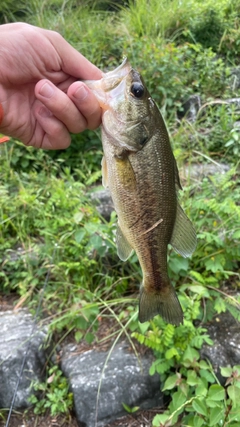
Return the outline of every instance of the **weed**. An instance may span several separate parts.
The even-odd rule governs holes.
[[[36,392],[29,399],[29,403],[34,404],[34,413],[40,415],[45,414],[46,410],[50,410],[51,417],[61,413],[67,414],[72,410],[73,404],[73,394],[69,390],[68,380],[64,377],[61,371],[56,365],[48,369],[46,382],[42,383],[38,383],[36,382],[32,384],[32,389]]]

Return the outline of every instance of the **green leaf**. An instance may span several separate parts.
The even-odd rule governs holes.
[[[227,377],[227,378],[231,377],[233,370],[231,367],[221,367],[220,370],[221,370],[221,374],[223,377]]]
[[[165,356],[167,360],[169,360],[173,358],[174,356],[178,356],[179,354],[177,350],[175,349],[177,348],[172,347],[174,348],[169,349],[165,352]]]
[[[208,396],[207,394],[208,399],[215,401],[219,401],[224,400],[225,396],[225,389],[221,386],[217,384],[213,384],[215,385],[211,385],[209,389]]]
[[[181,272],[179,271],[187,272],[189,264],[189,262],[187,258],[184,258],[174,254],[175,256],[169,260],[169,267],[175,274],[179,274]]]
[[[125,410],[129,413],[134,413],[138,411],[139,409],[139,407],[138,406],[132,407],[131,407],[126,404],[122,402],[122,404]]]
[[[165,424],[168,420],[169,419],[169,415],[167,414],[159,414],[155,416],[153,420],[152,425],[154,427],[159,427],[161,425],[165,425]]]
[[[231,385],[227,388],[227,392],[231,400],[232,400],[233,406],[239,406],[240,400],[240,388],[239,388],[235,385]]]
[[[155,364],[152,364],[149,370],[149,373],[151,376],[155,374],[156,370],[156,368]]]
[[[85,339],[88,344],[90,344],[94,341],[95,337],[95,335],[93,333],[89,332],[87,334],[86,332]]]
[[[77,343],[79,343],[83,336],[83,333],[81,331],[77,331],[76,333],[75,331],[75,339]]]
[[[198,384],[199,377],[198,379],[196,372],[193,370],[188,370],[187,375],[187,382],[190,386],[194,386]]]
[[[240,239],[240,229],[238,230],[237,230],[233,233],[232,238],[235,239]]]
[[[75,232],[75,239],[77,243],[81,243],[81,242],[85,236],[86,234],[86,230],[84,229],[79,229],[79,230]]]
[[[208,298],[210,297],[209,292],[207,288],[203,286],[199,285],[190,285],[192,286],[188,286],[188,290],[191,290],[192,292],[205,297]]]
[[[179,380],[179,378],[176,374],[174,375],[173,375],[167,378],[167,380],[166,380],[163,388],[162,391],[169,390],[173,389],[176,385],[178,380]]]
[[[209,426],[213,426],[216,427],[217,423],[224,417],[225,408],[221,410],[217,407],[210,409],[209,422]]]
[[[202,418],[197,415],[195,415],[193,421],[193,427],[202,427],[205,422],[203,418]]]
[[[185,362],[186,360],[192,362],[195,360],[198,360],[200,356],[198,351],[193,348],[189,346],[188,346],[185,352],[184,351],[183,359]]]
[[[77,212],[74,216],[74,222],[78,224],[81,222],[84,216],[84,213],[82,212]]]
[[[210,399],[206,398],[206,400],[205,401],[208,408],[221,408],[222,404],[223,403]]]
[[[204,277],[199,273],[193,270],[192,269],[189,273],[190,276],[192,277],[198,282],[204,285],[205,281]]]
[[[225,258],[224,256],[220,254],[220,255],[213,256],[206,260],[205,263],[206,270],[211,271],[214,273],[216,273],[220,271],[223,271],[223,268],[225,264]]]
[[[142,323],[138,322],[138,325],[140,330],[142,334],[146,334],[145,333],[148,329],[150,325],[150,322],[146,322]]]
[[[207,395],[208,389],[204,383],[204,382],[201,378],[201,382],[200,380],[199,383],[196,388],[196,391],[195,392],[197,396],[203,396],[205,397]]]
[[[183,406],[186,401],[186,398],[181,391],[180,389],[179,391],[175,392],[172,396],[172,401],[170,405],[171,409],[171,412],[175,411],[179,411],[183,409]]]
[[[226,304],[223,298],[221,297],[219,298],[217,298],[214,304],[214,308],[218,314],[219,314],[226,311]]]
[[[192,406],[195,411],[204,416],[207,416],[208,414],[207,408],[205,402],[202,400],[198,399],[194,399],[192,403]]]
[[[215,378],[213,374],[207,370],[201,369],[200,369],[199,373],[201,377],[206,379],[207,381],[208,382],[213,383],[215,382]]]

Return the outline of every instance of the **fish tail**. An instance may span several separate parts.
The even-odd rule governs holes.
[[[149,320],[157,315],[161,315],[163,319],[167,322],[175,325],[179,325],[183,320],[183,314],[181,306],[174,290],[172,286],[169,281],[166,293],[166,287],[163,292],[158,292],[158,293],[146,290],[146,289],[143,285],[140,290],[139,313],[139,321],[142,323]]]

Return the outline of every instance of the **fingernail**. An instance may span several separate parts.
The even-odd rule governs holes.
[[[49,110],[44,106],[42,106],[39,110],[38,114],[45,118],[51,117],[52,115],[51,111]]]
[[[74,94],[74,97],[78,100],[83,100],[87,97],[88,93],[88,91],[85,86],[83,86],[83,85],[79,87]]]
[[[50,83],[45,83],[42,87],[40,91],[40,94],[45,97],[48,98],[50,98],[53,94],[54,90],[52,86],[52,85],[48,84]]]

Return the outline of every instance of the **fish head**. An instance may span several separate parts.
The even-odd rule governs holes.
[[[156,106],[150,95],[140,74],[130,66],[126,58],[121,65],[116,69],[105,74],[101,80],[92,82],[85,82],[91,88],[99,102],[103,111],[102,122],[103,131],[108,137],[112,144],[117,147],[119,152],[123,151],[136,152],[143,148],[151,137],[154,131],[154,117]]]

